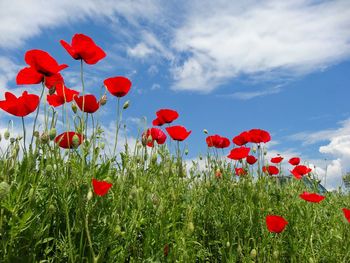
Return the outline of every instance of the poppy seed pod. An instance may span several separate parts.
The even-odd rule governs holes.
[[[45,144],[48,143],[50,138],[49,137],[48,133],[47,132],[43,132],[40,138],[41,142],[41,143]]]
[[[33,136],[37,138],[39,138],[40,134],[39,131],[34,131]]]
[[[53,95],[56,91],[55,85],[54,87],[50,88],[49,91],[49,95]]]

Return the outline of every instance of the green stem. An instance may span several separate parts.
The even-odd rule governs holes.
[[[117,103],[117,111],[116,128],[116,132],[115,141],[113,153],[113,156],[116,156],[116,152],[118,137],[119,128],[120,116],[120,99],[118,96]]]
[[[25,155],[27,154],[26,147],[26,132],[24,120],[24,117],[20,118],[22,119],[23,135],[24,150]]]
[[[34,121],[33,128],[32,136],[30,146],[32,145],[33,141],[34,135],[36,124],[40,109],[40,104],[44,93],[45,87],[45,85],[43,81],[42,83],[42,89],[40,97],[39,104],[37,109],[36,116]]]

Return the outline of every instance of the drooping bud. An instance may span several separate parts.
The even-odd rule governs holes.
[[[128,99],[124,104],[123,107],[124,111],[125,110],[129,107],[129,103],[130,103]]]
[[[54,140],[56,136],[57,132],[56,133],[56,128],[52,128],[51,130],[50,128],[49,135],[50,140]]]
[[[99,100],[101,106],[105,105],[107,102],[107,97],[105,93],[101,98],[100,101]]]
[[[73,112],[76,113],[77,113],[77,105],[74,103],[72,103],[71,106]]]

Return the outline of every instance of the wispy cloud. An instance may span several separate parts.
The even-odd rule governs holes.
[[[193,90],[205,92],[211,91],[220,85],[243,74],[250,76],[267,74],[287,76],[302,75],[314,71],[321,70],[350,56],[350,2],[345,0],[329,1],[311,1],[307,0],[289,1],[247,1],[243,4],[238,1],[193,1],[190,6],[183,25],[175,29],[173,48],[183,54],[183,58],[171,69],[175,80],[173,88],[179,90]],[[239,94],[235,95],[244,98],[249,98],[260,95],[259,93]]]
[[[248,92],[250,91],[244,92],[245,91],[239,92],[235,92],[231,94],[228,94],[218,95],[219,97],[232,98],[238,99],[241,100],[249,100],[254,98],[268,95],[280,93],[282,85],[276,85],[276,86],[264,90],[252,91]]]

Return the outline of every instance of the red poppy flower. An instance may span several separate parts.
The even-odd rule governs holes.
[[[266,217],[266,225],[268,229],[269,232],[274,233],[280,233],[284,230],[288,223],[283,217],[275,215],[269,215],[267,216]]]
[[[230,142],[228,138],[217,135],[211,135],[213,136],[209,136],[206,138],[206,142],[208,146],[208,147],[223,148],[227,148],[230,144]]]
[[[294,157],[288,160],[290,161],[288,161],[290,164],[296,166],[294,165],[299,165],[300,161],[300,158],[298,157]]]
[[[241,146],[243,147],[240,147],[232,149],[230,153],[227,157],[234,160],[239,160],[247,157],[249,153],[250,149],[250,148]]]
[[[100,181],[96,179],[92,179],[93,191],[94,189],[95,194],[100,195],[98,196],[103,196],[107,194],[109,190],[112,186],[112,184],[105,181]]]
[[[241,168],[235,168],[235,172],[237,176],[242,176],[247,174],[247,171],[245,169]]]
[[[66,149],[73,148],[74,148],[73,137],[75,135],[77,135],[79,140],[77,143],[78,147],[81,144],[84,138],[83,135],[77,133],[72,131],[68,132],[65,132],[57,136],[54,141],[62,148]]]
[[[284,158],[280,156],[272,158],[271,157],[271,162],[277,164],[281,162]]]
[[[350,209],[343,208],[342,210],[344,214],[345,217],[350,224]]]
[[[79,93],[79,92],[72,89],[70,89],[66,87],[62,84],[56,86],[56,94],[48,95],[47,96],[47,100],[50,106],[57,107],[64,104],[66,102],[71,102],[73,99],[75,95],[76,97]]]
[[[185,127],[181,126],[177,125],[179,126],[175,126],[167,127],[166,130],[171,138],[174,140],[178,141],[182,141],[184,140],[190,135],[191,131],[187,131]]]
[[[293,170],[291,172],[294,176],[297,179],[301,179],[302,177],[303,176],[311,172],[312,170],[312,169],[304,165],[298,165],[296,166],[295,166]]]
[[[247,163],[251,165],[255,164],[257,160],[257,158],[251,155],[248,155],[246,159]]]
[[[270,135],[267,131],[259,129],[253,129],[249,131],[249,141],[253,143],[266,143],[270,141],[271,140],[271,136]]]
[[[1,101],[0,102],[0,108],[9,113],[15,116],[22,117],[26,116],[36,110],[39,104],[39,96],[38,96],[34,94],[30,94],[29,95],[27,91],[24,91],[21,96],[17,97],[13,94],[9,92],[5,92],[5,100]]]
[[[154,120],[153,120],[152,124],[156,126],[161,126],[166,123],[170,123],[172,122],[179,117],[179,113],[178,115],[177,111],[169,109],[162,109],[156,112],[157,118]]]
[[[147,140],[148,139],[150,135],[152,139],[151,141],[147,141],[147,146],[152,147],[154,146],[154,141],[156,141],[158,145],[159,144],[164,144],[166,140],[167,136],[166,135],[161,129],[157,128],[149,128],[144,134]]]
[[[325,199],[325,196],[324,196],[314,193],[303,192],[303,193],[298,196],[306,201],[311,202],[318,203]]]
[[[97,111],[99,109],[100,105],[95,96],[91,94],[86,94],[88,95],[80,96],[75,96],[74,99],[81,111],[88,113],[93,113]]]
[[[25,60],[29,67],[26,67],[20,70],[16,78],[16,83],[19,85],[33,84],[37,84],[44,81],[45,78],[49,78],[56,75],[60,71],[68,66],[64,64],[60,65],[57,62],[53,57],[46,52],[41,50],[31,50],[26,52],[25,56]]]
[[[269,165],[271,166],[265,166],[262,168],[263,172],[268,173],[270,175],[275,175],[279,174],[279,169],[275,166]]]
[[[59,73],[58,73],[51,76],[46,76],[45,79],[45,86],[50,89],[54,87],[57,89],[58,86],[63,85],[64,85],[64,80],[61,74]]]
[[[243,132],[237,136],[232,139],[233,143],[234,143],[239,146],[243,146],[244,145],[250,141],[250,136],[249,132],[245,131]]]
[[[107,78],[109,79],[104,80],[104,84],[110,93],[114,96],[118,97],[122,97],[126,95],[129,91],[131,87],[132,83],[131,82],[128,78],[120,76],[116,76],[118,77]]]
[[[95,43],[91,38],[83,34],[75,34],[72,39],[72,44],[70,45],[66,42],[64,40],[60,40],[61,44],[72,57],[73,58],[77,60],[81,59],[85,61],[85,63],[90,64],[95,64],[106,56],[105,52],[98,46]]]

